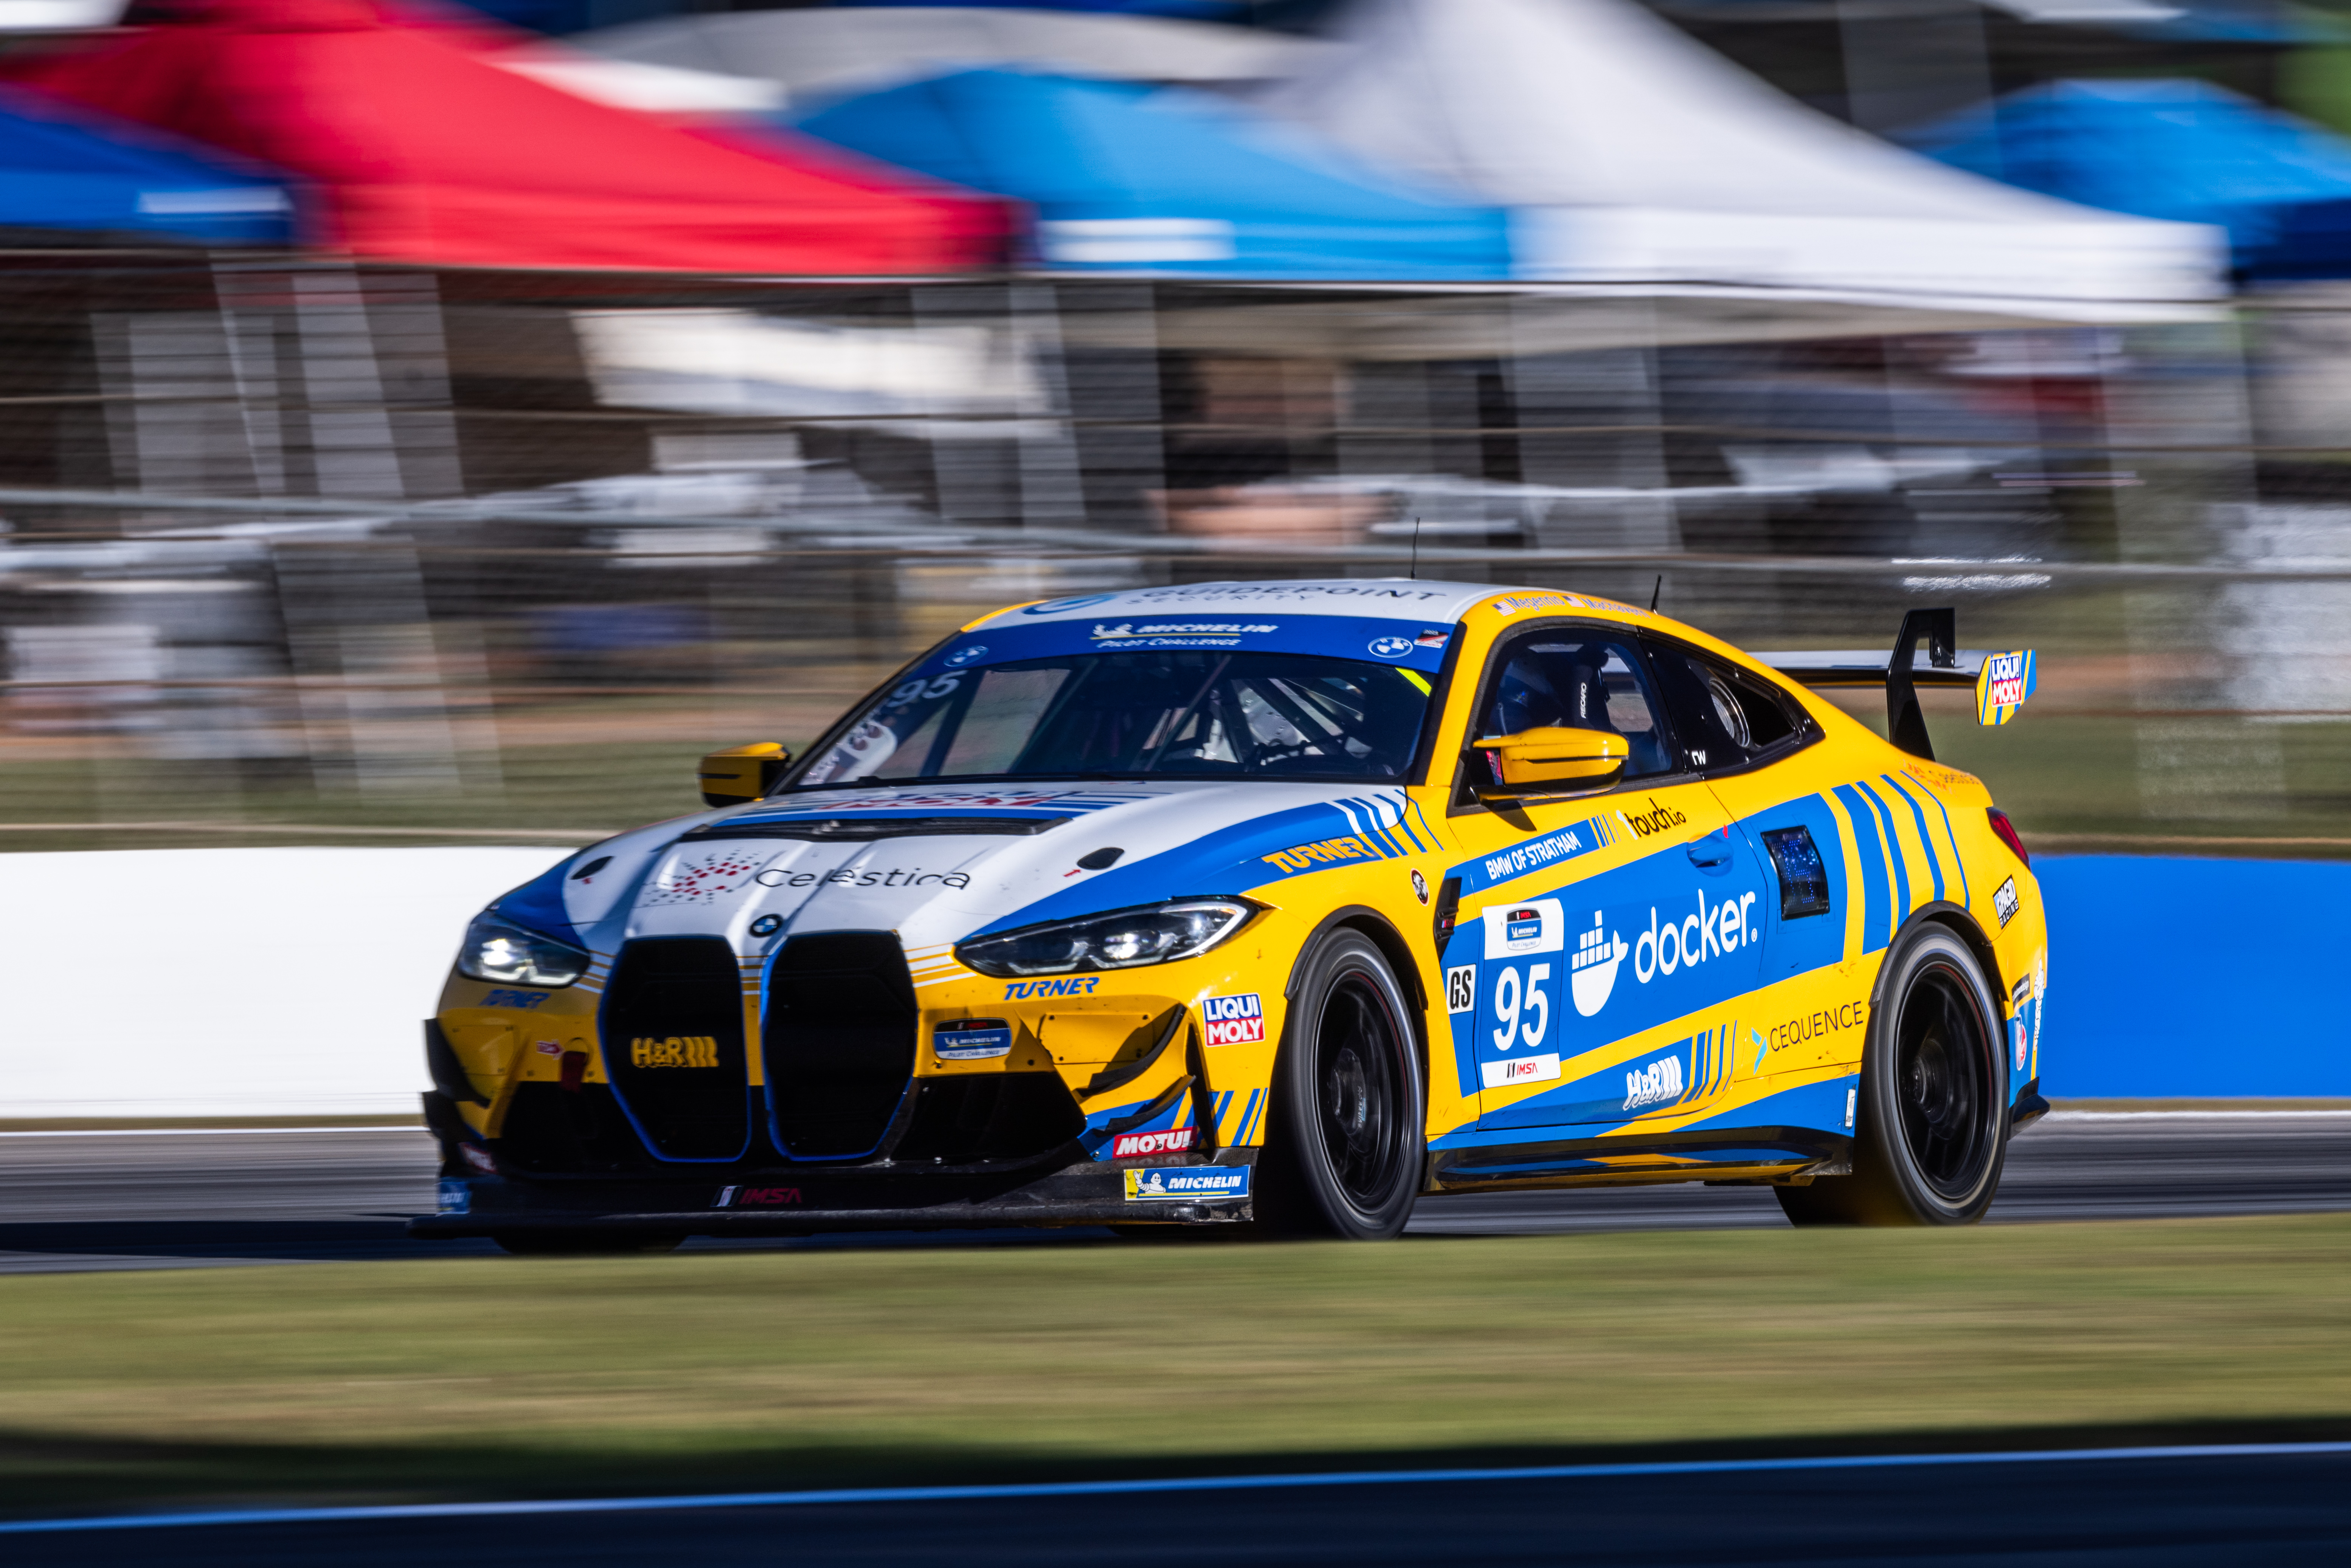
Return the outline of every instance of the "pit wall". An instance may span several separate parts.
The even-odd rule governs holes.
[[[426,1082],[418,1038],[466,920],[485,904],[563,857],[556,848],[297,848],[0,854],[0,946],[8,983],[0,987],[0,1119],[413,1113]],[[2088,856],[2035,861],[2051,910],[2051,994],[2043,1045],[2043,1092],[2056,1100],[2351,1096],[2351,1052],[2341,1049],[2339,912],[2351,908],[2351,864]]]

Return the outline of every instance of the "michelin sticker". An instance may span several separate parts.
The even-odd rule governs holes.
[[[992,1060],[1008,1055],[1013,1040],[1012,1031],[1003,1019],[986,1019],[949,1021],[935,1030],[934,1047],[936,1057],[942,1061]]]
[[[1194,1166],[1189,1167],[1128,1169],[1123,1173],[1126,1202],[1177,1201],[1247,1197],[1249,1191],[1250,1166]]]
[[[1562,900],[1541,899],[1494,906],[1484,911],[1486,959],[1497,959],[1535,953],[1560,952],[1565,945]]]

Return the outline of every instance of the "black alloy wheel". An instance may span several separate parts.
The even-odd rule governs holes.
[[[1886,959],[1872,1011],[1857,1101],[1852,1174],[1775,1189],[1784,1211],[1795,1224],[1951,1225],[1980,1221],[1997,1192],[2006,1148],[2009,1078],[2001,1013],[1973,951],[1950,927],[1927,921],[1900,936]]]
[[[1388,963],[1376,946],[1356,931],[1342,929],[1322,938],[1301,962],[1292,988],[1289,1018],[1275,1075],[1274,1136],[1261,1158],[1257,1210],[1262,1228],[1280,1233],[1325,1235],[1353,1239],[1385,1239],[1399,1234],[1411,1213],[1423,1176],[1426,1105],[1420,1052],[1408,1006]]]

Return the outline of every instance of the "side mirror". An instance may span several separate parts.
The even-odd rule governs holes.
[[[1484,777],[1474,779],[1473,786],[1480,800],[1505,800],[1532,795],[1575,793],[1608,788],[1617,782],[1629,760],[1629,741],[1614,732],[1550,726],[1471,741],[1471,749],[1481,754]]]
[[[789,752],[778,743],[762,742],[725,749],[706,755],[700,762],[696,775],[705,806],[720,807],[739,804],[763,798],[775,787],[792,759]]]

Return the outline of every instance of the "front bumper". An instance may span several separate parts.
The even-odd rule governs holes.
[[[1252,1219],[1255,1148],[1237,1148],[1194,1159],[1075,1163],[1037,1176],[844,1167],[632,1178],[444,1177],[441,1212],[411,1219],[408,1233],[422,1238],[494,1236],[502,1232],[623,1232],[688,1236],[792,1236],[852,1231],[1122,1224],[1233,1225]]]

